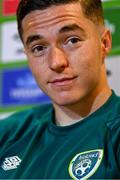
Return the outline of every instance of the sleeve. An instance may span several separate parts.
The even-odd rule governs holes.
[[[120,116],[115,119],[114,120],[112,125],[111,123],[111,139],[113,147],[114,152],[116,159],[117,164],[118,164],[120,170]]]

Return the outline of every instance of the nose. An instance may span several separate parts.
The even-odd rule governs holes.
[[[67,66],[68,68],[68,60],[66,55],[64,51],[60,49],[55,47],[55,48],[51,50],[51,55],[49,57],[49,65],[50,69],[53,69],[51,70],[58,72],[62,72]]]

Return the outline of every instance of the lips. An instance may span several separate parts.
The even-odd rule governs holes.
[[[60,86],[62,86],[71,85],[73,82],[75,78],[76,80],[76,76],[74,77],[67,77],[57,78],[49,82],[53,85]]]

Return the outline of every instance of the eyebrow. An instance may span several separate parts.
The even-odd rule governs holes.
[[[38,34],[39,35],[32,35],[28,37],[25,44],[28,45],[34,41],[38,40],[39,39],[43,39],[43,36],[42,36]]]
[[[76,24],[69,24],[71,25],[67,25],[63,27],[59,30],[57,34],[62,34],[68,32],[69,32],[76,30],[80,30],[83,34],[84,32],[83,28],[79,26]],[[39,40],[41,40],[45,38],[41,35],[37,34],[36,35],[32,35],[28,37],[25,44],[28,45],[34,41]]]
[[[59,30],[59,33],[63,33],[76,30],[80,30],[80,31],[84,32],[83,28],[79,26],[76,24],[69,24],[71,25],[67,25],[63,27]]]

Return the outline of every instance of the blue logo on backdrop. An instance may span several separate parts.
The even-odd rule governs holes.
[[[2,94],[2,104],[5,105],[25,105],[39,103],[43,102],[50,101],[50,100],[40,89],[34,79],[31,73],[28,68],[24,68],[19,69],[5,70],[3,73],[3,77]]]

